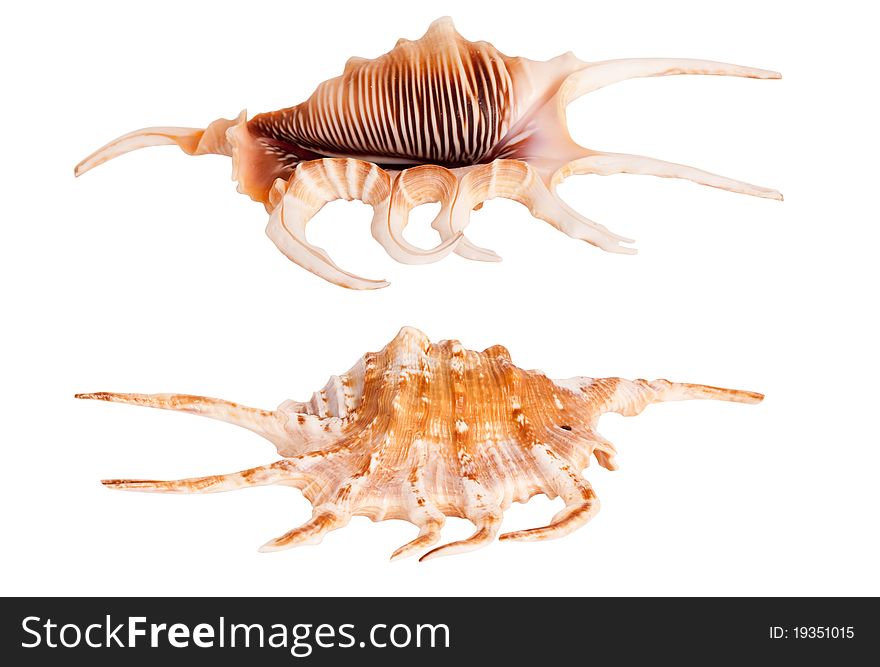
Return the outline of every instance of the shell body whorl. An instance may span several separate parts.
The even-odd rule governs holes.
[[[257,115],[248,122],[248,129],[267,148],[284,159],[286,146],[296,146],[327,157],[354,157],[387,166],[433,163],[453,167],[477,164],[486,159],[516,116],[514,86],[511,69],[515,69],[515,60],[506,57],[489,44],[468,42],[455,32],[450,21],[436,22],[421,40],[401,40],[392,51],[373,60],[354,58],[349,60],[342,75],[321,84],[307,101],[287,109]]]

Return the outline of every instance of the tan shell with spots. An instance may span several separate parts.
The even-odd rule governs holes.
[[[589,483],[580,475],[593,455],[604,468],[615,469],[613,445],[596,432],[598,417],[607,412],[635,415],[652,402],[688,399],[714,399],[755,404],[763,398],[760,394],[693,384],[638,380],[576,378],[553,381],[540,372],[522,370],[513,364],[506,349],[498,345],[479,352],[464,349],[457,341],[432,342],[417,329],[405,328],[380,352],[365,354],[348,373],[334,377],[307,402],[286,401],[275,411],[259,410],[216,399],[186,395],[91,393],[77,396],[195,413],[243,426],[271,440],[282,457],[275,463],[231,474],[173,481],[107,479],[106,486],[119,489],[184,493],[225,491],[255,485],[280,484],[298,487],[315,508],[307,523],[266,544],[263,551],[319,542],[326,532],[343,526],[356,514],[376,520],[404,519],[420,527],[419,536],[393,553],[395,557],[417,554],[438,542],[445,516],[469,518],[478,529],[470,538],[433,549],[422,558],[463,552],[489,544],[497,535],[504,511],[513,502],[524,502],[537,493],[564,499],[565,507],[544,527],[501,535],[501,539],[540,540],[562,536],[585,524],[598,510],[598,501]]]
[[[475,261],[500,261],[498,255],[469,241],[464,234],[472,210],[495,197],[509,198],[524,204],[532,214],[570,236],[611,252],[633,254],[632,241],[573,211],[555,194],[558,183],[572,174],[635,173],[680,178],[744,194],[781,200],[777,191],[652,158],[591,150],[574,143],[568,131],[564,110],[574,98],[628,78],[682,74],[724,75],[757,78],[780,78],[777,72],[702,60],[678,59],[635,59],[583,62],[569,52],[545,62],[507,56],[486,42],[470,42],[457,33],[450,18],[440,18],[419,41],[400,40],[393,50],[375,59],[350,58],[342,75],[323,83],[301,104],[247,119],[246,111],[233,120],[219,119],[206,128],[150,127],[117,138],[82,161],[75,169],[77,176],[121,154],[146,146],[176,144],[189,155],[218,154],[231,156],[239,191],[264,204],[270,216],[266,234],[289,259],[330,282],[352,289],[377,289],[389,283],[357,276],[338,267],[323,250],[307,242],[305,225],[326,203],[339,199],[363,201],[373,207],[372,235],[396,261],[413,264],[438,261],[453,252]],[[406,242],[402,233],[412,207],[438,201],[442,207],[431,225],[441,238],[436,248],[423,249]]]

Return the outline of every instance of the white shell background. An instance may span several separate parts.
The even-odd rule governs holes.
[[[878,139],[873,9],[842,2],[833,10],[741,1],[733,13],[695,2],[605,4],[449,2],[441,6],[406,3],[187,3],[153,2],[150,14],[109,5],[54,6],[52,22],[25,5],[15,6],[0,43],[7,72],[2,178],[2,428],[3,594],[220,594],[879,595],[876,474],[880,460],[876,423],[878,253],[880,222],[876,198]],[[490,41],[504,53],[543,60],[570,49],[585,60],[659,55],[704,58],[780,70],[782,82],[691,76],[626,81],[583,97],[568,108],[571,134],[582,145],[682,162],[782,190],[783,204],[662,178],[573,176],[559,191],[575,209],[637,241],[637,257],[608,254],[563,236],[511,201],[493,200],[473,215],[467,235],[503,255],[499,265],[452,258],[422,267],[392,263],[370,238],[368,206],[345,202],[330,203],[309,225],[310,238],[352,272],[391,280],[390,288],[370,293],[344,291],[292,266],[264,236],[265,211],[235,192],[226,157],[188,158],[172,147],[138,152],[74,181],[72,166],[97,145],[132,128],[158,124],[198,126],[246,107],[253,113],[296,104],[353,56],[376,57],[402,37],[416,39],[439,14],[450,14],[464,37]],[[97,480],[123,476],[167,479],[232,471],[266,462],[272,447],[253,434],[189,416],[74,401],[76,391],[191,392],[273,409],[284,398],[303,400],[366,351],[379,349],[405,324],[476,349],[502,343],[522,368],[540,368],[551,376],[662,377],[763,391],[768,398],[759,407],[707,402],[659,405],[633,420],[607,415],[600,428],[618,447],[619,472],[591,469],[589,477],[604,507],[590,525],[559,541],[495,545],[461,558],[388,564],[388,547],[412,538],[412,525],[357,518],[316,547],[259,555],[253,547],[305,520],[310,508],[295,489],[265,488],[211,496],[112,495]],[[559,507],[540,497],[506,512],[504,530],[544,524]],[[406,237],[425,248],[435,244],[428,207],[414,214]],[[443,542],[471,533],[469,523],[449,519]]]

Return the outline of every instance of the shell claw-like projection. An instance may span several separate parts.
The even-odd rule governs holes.
[[[303,545],[315,545],[320,543],[328,532],[344,527],[350,520],[350,514],[335,511],[331,509],[316,510],[307,522],[277,538],[271,540],[259,548],[260,552],[270,552],[283,550]]]
[[[588,522],[599,511],[599,501],[588,482],[572,470],[570,466],[553,453],[550,448],[542,444],[538,444],[532,447],[535,458],[558,488],[558,494],[566,502],[565,507],[556,514],[547,526],[505,533],[500,536],[499,540],[530,541],[537,541],[565,536]]]
[[[440,557],[454,555],[469,552],[487,546],[495,539],[501,524],[502,517],[500,507],[497,511],[485,514],[473,520],[477,530],[466,539],[453,542],[434,548],[423,555],[419,560],[424,561]]]
[[[99,149],[75,167],[76,176],[129,150],[171,143],[191,155],[216,154],[230,156],[238,191],[265,205],[270,217],[266,232],[285,257],[326,280],[351,289],[378,289],[389,283],[357,276],[337,266],[325,251],[308,243],[305,224],[327,203],[338,199],[362,201],[373,208],[372,234],[394,260],[409,264],[433,263],[452,253],[477,261],[500,261],[498,254],[473,244],[464,234],[472,212],[494,197],[509,198],[525,205],[532,214],[568,235],[613,253],[634,254],[633,242],[572,211],[556,194],[556,186],[569,175],[632,173],[684,179],[734,192],[781,200],[776,190],[755,186],[689,167],[644,157],[598,152],[577,145],[568,134],[565,114],[567,105],[582,95],[625,79],[682,74],[720,75],[767,79],[780,78],[777,72],[708,61],[683,59],[633,59],[587,63],[568,53],[545,62],[506,56],[486,42],[469,42],[459,35],[448,17],[436,20],[420,40],[400,39],[392,51],[375,59],[349,58],[341,76],[322,83],[304,103],[274,112],[214,121],[206,129],[158,127],[131,132]],[[432,225],[441,238],[437,246],[426,250],[410,244],[402,235],[413,207],[436,201],[442,206]]]
[[[419,535],[413,540],[405,544],[393,552],[391,556],[391,560],[396,560],[417,555],[438,542],[441,537],[441,530],[445,522],[445,518],[441,515],[436,519],[429,519],[422,523],[420,528]]]
[[[176,480],[113,479],[102,482],[112,489],[174,493],[211,493],[276,484],[298,488],[314,507],[310,520],[261,547],[263,552],[319,543],[327,532],[346,526],[352,516],[366,516],[374,520],[403,519],[417,526],[419,535],[393,552],[392,559],[422,554],[422,560],[474,550],[492,543],[500,530],[504,511],[514,502],[525,502],[538,493],[563,500],[564,506],[545,526],[501,534],[501,540],[539,541],[561,537],[586,524],[599,510],[599,500],[582,473],[593,456],[604,469],[616,470],[615,447],[596,431],[599,417],[608,411],[633,416],[653,402],[693,399],[710,399],[746,403],[760,403],[762,394],[694,384],[614,378],[552,380],[538,371],[524,371],[513,364],[506,349],[497,345],[480,352],[466,350],[456,341],[431,342],[419,331],[406,327],[380,352],[367,353],[346,373],[334,377],[307,402],[285,401],[274,411],[247,407],[228,401],[192,395],[99,393],[81,394],[77,397],[194,413],[241,426],[262,436],[274,444],[281,458],[273,463],[227,474]],[[446,516],[469,519],[476,531],[466,539],[438,546]]]
[[[560,181],[573,174],[586,174],[609,175],[623,173],[685,179],[699,184],[748,195],[782,201],[783,197],[779,191],[731,179],[688,166],[636,155],[595,152],[589,156],[567,163],[556,175]]]
[[[75,176],[79,176],[95,167],[124,154],[141,148],[164,145],[176,145],[188,155],[198,155],[215,154],[233,156],[226,134],[229,129],[246,122],[247,112],[243,110],[235,120],[221,119],[214,121],[206,128],[168,127],[150,127],[128,133],[112,141],[93,153],[76,165],[74,172]]]

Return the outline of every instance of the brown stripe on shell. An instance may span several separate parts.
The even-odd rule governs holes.
[[[457,34],[450,23],[439,22],[419,41],[402,41],[390,52],[374,60],[350,59],[342,75],[321,84],[306,102],[280,111],[257,115],[248,122],[248,129],[270,151],[283,159],[294,159],[297,149],[328,156],[364,157],[383,165],[432,163],[453,166],[474,165],[484,160],[508,130],[513,103],[513,85],[505,56],[486,42],[470,43]]]

